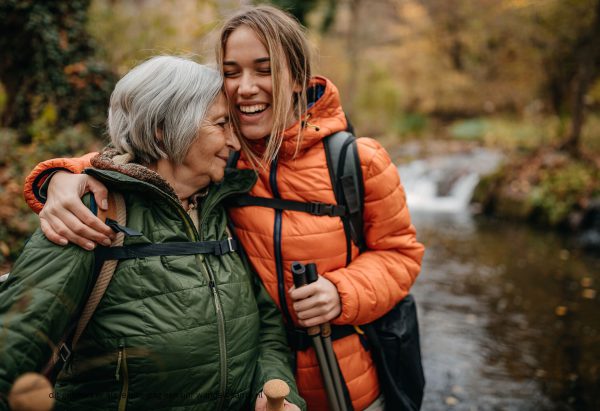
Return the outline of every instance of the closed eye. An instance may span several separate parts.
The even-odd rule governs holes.
[[[216,125],[222,128],[226,128],[229,124],[230,122],[229,117],[225,117],[225,118],[217,122]]]

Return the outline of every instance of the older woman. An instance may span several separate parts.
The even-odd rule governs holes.
[[[266,379],[281,378],[292,387],[290,402],[301,405],[291,372],[286,343],[278,310],[255,276],[250,273],[236,252],[220,254],[167,255],[128,259],[119,263],[105,294],[55,385],[57,409],[152,409],[205,410],[246,408],[258,398]],[[229,151],[240,149],[238,140],[230,131],[219,72],[180,57],[155,57],[133,69],[119,81],[111,97],[108,126],[112,147],[91,160],[94,168],[87,171],[103,182],[110,192],[120,192],[127,208],[127,227],[141,235],[125,237],[124,246],[164,243],[226,240],[229,236],[222,202],[231,194],[248,191],[257,179],[253,171],[237,171],[223,178]],[[64,247],[52,244],[37,230],[18,259],[7,282],[0,289],[0,409],[6,407],[5,399],[15,379],[23,373],[41,370],[72,319],[77,317],[93,283],[94,253],[73,245]]]

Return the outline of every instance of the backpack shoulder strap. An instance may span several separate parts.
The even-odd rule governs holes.
[[[323,140],[330,177],[337,204],[347,208],[347,214],[344,223],[348,246],[350,247],[350,240],[356,244],[362,252],[366,247],[363,231],[363,219],[362,215],[364,204],[364,184],[356,140],[353,134],[346,131],[341,131],[328,136]],[[350,257],[350,251],[348,247],[348,260]]]
[[[78,341],[94,313],[108,286],[116,269],[118,262],[117,260],[106,260],[103,263],[97,275],[97,279],[79,318],[71,344],[71,348],[75,348]],[[126,226],[126,209],[123,197],[119,192],[110,192],[108,196],[108,210],[105,212],[98,208],[98,217],[104,222],[107,218],[115,221],[122,226]],[[122,232],[118,232],[110,247],[115,247],[122,246],[125,234]]]

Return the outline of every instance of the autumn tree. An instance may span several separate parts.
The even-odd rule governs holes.
[[[585,117],[585,97],[592,86],[600,77],[600,0],[556,0],[540,13],[536,20],[541,29],[539,37],[535,39],[537,45],[544,55],[545,63],[543,67],[547,75],[546,90],[555,111],[561,116],[570,118],[570,123],[561,148],[574,154],[580,154],[580,140]]]
[[[101,64],[94,60],[94,44],[85,27],[90,0],[35,1],[31,0],[5,0],[0,3],[0,80],[6,92],[6,104],[0,120],[0,126],[18,129],[22,142],[27,142],[31,136],[29,125],[41,117],[45,117],[49,126],[56,130],[80,122],[103,123],[109,96],[115,81],[114,75]]]

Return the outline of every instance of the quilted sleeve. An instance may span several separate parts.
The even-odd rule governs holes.
[[[69,171],[73,173],[81,173],[85,168],[90,166],[90,159],[98,153],[93,152],[78,158],[60,158],[47,160],[38,164],[26,178],[24,185],[24,197],[27,204],[34,212],[38,213],[42,210],[45,200],[40,193],[40,189],[48,177],[55,172],[61,170]]]
[[[63,336],[70,320],[81,308],[84,302],[92,280],[93,253],[73,245],[62,247],[50,243],[39,229],[37,230],[14,265],[7,281],[0,286],[0,409],[6,406],[7,395],[15,379],[25,372],[40,372],[49,360],[53,348]]]
[[[417,241],[415,228],[411,223],[410,215],[406,203],[406,197],[396,167],[383,147],[374,139],[360,138],[358,144],[364,183],[364,228],[367,250],[358,256],[346,267],[323,274],[336,285],[342,302],[342,314],[332,322],[338,324],[362,324],[370,322],[382,316],[407,295],[419,272],[425,247]]]

